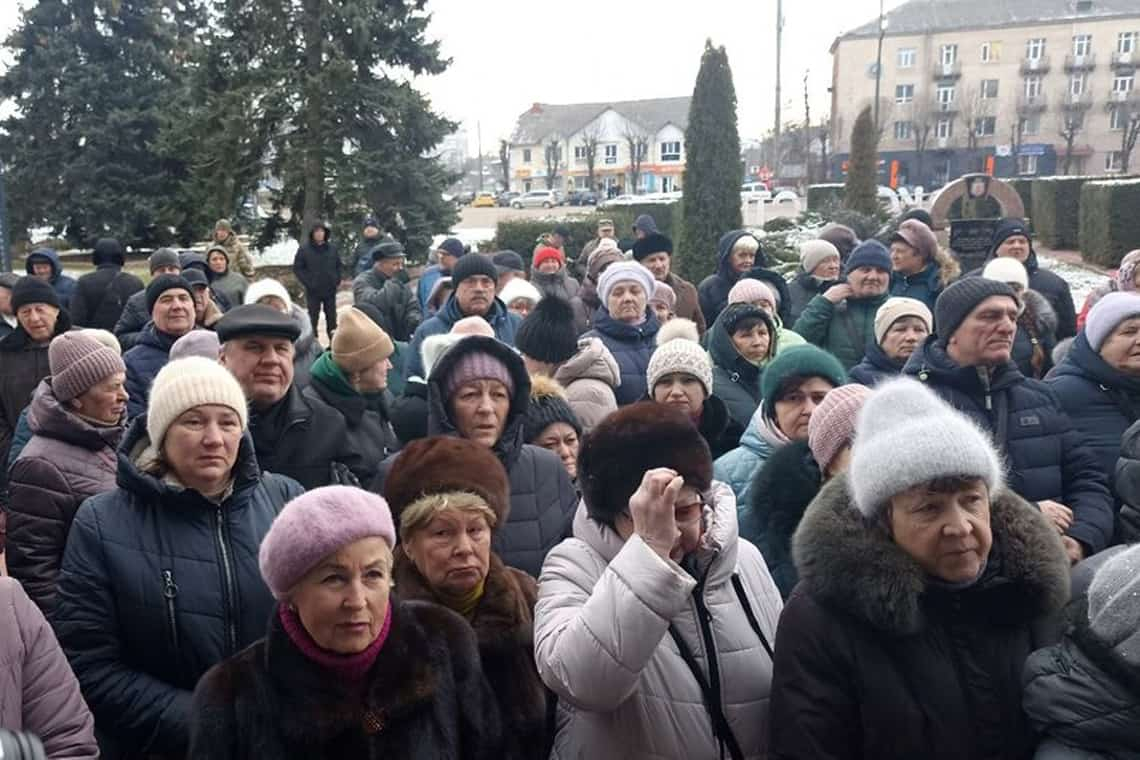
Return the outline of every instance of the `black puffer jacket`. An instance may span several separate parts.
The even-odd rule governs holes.
[[[880,345],[873,340],[869,340],[866,345],[866,352],[863,359],[848,371],[848,377],[852,382],[871,387],[883,381],[900,375],[906,362],[894,360],[887,356]]]
[[[793,326],[807,305],[816,295],[820,295],[838,282],[837,280],[827,281],[822,281],[799,268],[794,277],[787,285],[789,304],[788,308],[789,318],[785,323]]]
[[[150,320],[150,315],[146,307],[145,290],[133,294],[126,301],[123,310],[112,331],[119,341],[121,349],[124,353],[134,347],[140,339],[142,330]]]
[[[733,305],[723,311],[707,335],[707,344],[709,355],[713,363],[713,394],[723,400],[733,423],[743,432],[748,426],[761,400],[760,384],[762,368],[746,360],[735,347],[725,325],[725,317],[734,309],[745,307]],[[778,350],[777,330],[773,321],[761,310],[770,336],[768,359],[772,358]]]
[[[962,591],[932,587],[924,570],[876,524],[868,524],[850,502],[845,475],[828,483],[809,507],[795,535],[793,551],[800,581],[783,610],[776,638],[770,719],[770,757],[784,759],[891,758],[1028,760],[1036,742],[1021,708],[1021,670],[1030,652],[1051,642],[1048,624],[1069,598],[1068,562],[1055,529],[1036,510],[1008,492],[991,495],[991,524],[995,541],[981,579]]]
[[[1024,676],[1024,708],[1032,724],[1045,737],[1034,760],[1110,760],[1140,757],[1140,659],[1137,652],[1124,645],[1113,648],[1098,638],[1091,628],[1087,613],[1087,600],[1081,599],[1071,604],[1069,628],[1062,643],[1034,652],[1027,661]],[[1140,601],[1121,593],[1116,604],[1134,607]]]
[[[113,239],[100,239],[95,246],[92,259],[97,269],[80,277],[73,292],[69,308],[72,321],[76,326],[102,329],[113,331],[130,297],[144,290],[144,283],[133,274],[123,271],[125,260],[121,245]]]
[[[903,372],[927,384],[946,401],[992,434],[998,450],[1006,458],[1010,489],[1029,501],[1056,500],[1072,509],[1074,516],[1068,535],[1085,545],[1086,557],[1108,546],[1113,533],[1113,505],[1105,476],[1081,432],[1076,429],[1052,389],[1043,382],[1025,378],[1012,362],[986,371],[976,367],[961,367],[950,358],[935,336],[931,336],[909,359]]]
[[[523,442],[525,414],[529,402],[530,382],[521,359],[511,348],[496,339],[469,335],[447,350],[433,368],[428,383],[428,435],[459,435],[447,405],[446,381],[459,360],[474,352],[486,353],[495,357],[511,370],[515,386],[504,430],[493,450],[508,472],[511,492],[511,507],[506,522],[494,532],[493,549],[505,563],[537,578],[547,553],[569,534],[578,496],[560,460],[552,452]],[[392,456],[384,462],[372,486],[373,492],[383,493],[383,481],[396,457]]]
[[[355,473],[360,482],[367,484],[376,474],[380,465],[388,456],[401,448],[389,418],[390,398],[387,393],[376,397],[366,397],[358,393],[349,394],[337,392],[316,374],[302,393],[306,399],[324,403],[340,412],[346,422],[348,448],[361,457]]]
[[[411,288],[396,278],[389,277],[374,269],[370,269],[355,278],[353,282],[353,298],[355,304],[368,303],[375,307],[381,318],[379,325],[392,340],[409,342],[422,321],[422,312],[417,298]]]
[[[1115,466],[1115,488],[1121,504],[1117,519],[1116,532],[1117,541],[1123,543],[1133,543],[1140,542],[1140,421],[1129,427],[1122,438],[1120,457]]]
[[[1069,284],[1057,274],[1047,269],[1040,268],[1036,252],[1031,248],[1028,258],[1024,263],[1028,276],[1029,289],[1035,291],[1045,297],[1053,308],[1057,319],[1056,336],[1058,340],[1075,336],[1077,331],[1076,312]],[[984,267],[969,272],[966,276],[981,276]],[[996,249],[992,249],[986,260],[986,264],[995,258]]]
[[[337,246],[330,241],[331,229],[322,223],[313,226],[309,231],[306,241],[299,247],[293,262],[293,271],[307,293],[323,297],[335,294],[343,275],[343,266],[338,254]],[[312,232],[321,227],[325,233],[325,240],[318,245],[313,239]]]
[[[191,693],[203,672],[261,637],[274,602],[258,570],[258,546],[281,507],[303,490],[289,478],[260,473],[249,436],[243,437],[234,469],[233,492],[220,505],[138,468],[148,443],[144,416],[134,421],[119,451],[118,488],[85,501],[75,516],[63,559],[53,625],[95,718],[107,757],[184,757],[188,747]]]

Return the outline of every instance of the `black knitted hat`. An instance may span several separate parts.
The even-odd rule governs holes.
[[[555,381],[543,375],[534,375],[532,379],[530,401],[524,420],[524,442],[533,443],[544,430],[552,424],[560,422],[567,424],[581,437],[582,431],[581,424],[566,398],[564,389]]]
[[[518,327],[515,338],[515,346],[520,352],[533,359],[552,364],[560,364],[571,358],[578,350],[573,308],[567,300],[554,296],[547,296],[540,300]]]
[[[175,289],[183,289],[193,298],[193,289],[190,283],[180,275],[165,274],[152,279],[146,288],[145,295],[146,305],[148,314],[153,312],[154,307],[159,298],[166,290]]]
[[[41,303],[60,308],[61,304],[58,295],[50,283],[35,276],[28,275],[19,278],[12,288],[11,307],[13,312],[18,311],[22,306],[37,303]]]
[[[934,311],[937,340],[941,345],[945,345],[967,316],[983,301],[992,296],[1006,296],[1019,304],[1016,294],[1008,284],[981,277],[973,276],[962,278],[946,288],[937,298]]]
[[[465,278],[481,275],[488,277],[493,282],[497,281],[498,272],[490,258],[482,254],[472,253],[459,259],[452,269],[451,276],[456,289]]]

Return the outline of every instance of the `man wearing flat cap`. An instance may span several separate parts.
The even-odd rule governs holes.
[[[372,262],[370,269],[359,275],[353,281],[353,296],[355,305],[370,304],[375,307],[381,317],[380,327],[392,340],[409,341],[422,321],[422,311],[414,292],[397,277],[405,266],[405,251],[403,245],[394,239],[389,238],[375,244],[370,253]]]
[[[345,419],[337,410],[315,397],[305,397],[294,382],[294,344],[301,330],[291,317],[265,305],[251,304],[231,309],[217,322],[216,329],[221,346],[220,361],[237,379],[250,406],[249,427],[258,461],[263,471],[279,473],[292,478],[308,489],[335,484],[345,484],[345,472],[360,470],[361,456],[350,449]]]

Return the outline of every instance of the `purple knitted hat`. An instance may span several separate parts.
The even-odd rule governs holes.
[[[79,396],[112,375],[125,372],[125,365],[119,354],[95,338],[78,331],[61,333],[51,341],[48,350],[49,367],[52,377],[52,391],[59,401],[66,402]]]
[[[380,537],[392,548],[396,542],[394,523],[387,503],[382,497],[361,489],[347,486],[328,486],[315,489],[293,499],[279,513],[262,542],[259,553],[259,565],[262,576],[275,598],[282,600],[304,576],[323,559],[351,543],[365,538]]]
[[[449,397],[455,393],[457,389],[466,384],[481,379],[501,381],[513,397],[515,385],[509,369],[501,362],[489,354],[478,351],[473,351],[460,358],[451,369],[451,373],[446,382],[446,391]]]
[[[871,393],[870,389],[863,385],[850,384],[837,387],[828,392],[809,420],[809,437],[808,442],[814,458],[823,472],[845,445],[850,444],[854,437],[856,422],[859,411]]]

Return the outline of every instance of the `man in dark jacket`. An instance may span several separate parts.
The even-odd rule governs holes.
[[[373,263],[372,258],[372,252],[381,240],[381,231],[379,221],[373,216],[368,216],[363,221],[361,237],[352,254],[350,265],[355,275],[359,275],[369,271]]]
[[[652,233],[638,240],[633,247],[633,257],[653,273],[655,279],[670,286],[676,296],[675,316],[694,321],[701,336],[706,332],[705,319],[701,309],[696,288],[690,283],[671,272],[672,241],[661,233]]]
[[[294,382],[293,358],[294,342],[299,336],[299,329],[292,319],[269,306],[254,304],[233,308],[215,326],[222,345],[219,361],[236,377],[250,405],[250,429],[258,462],[264,471],[284,474],[308,489],[335,484],[353,484],[348,474],[361,468],[361,456],[352,449],[345,420],[341,413],[318,398],[304,395]]]
[[[129,395],[128,416],[132,419],[146,412],[151,385],[158,372],[168,362],[170,349],[177,339],[195,328],[195,310],[193,286],[179,275],[162,275],[152,280],[145,292],[151,319],[143,329],[135,346],[122,356],[126,367],[126,388]]]
[[[0,340],[6,337],[16,329],[17,322],[12,304],[12,291],[20,276],[13,273],[0,273]]]
[[[145,288],[128,297],[121,315],[112,330],[119,342],[123,353],[133,348],[141,336],[141,331],[150,319],[150,313],[147,307]],[[177,252],[170,248],[160,248],[151,254],[148,260],[151,279],[167,274],[178,276],[181,272],[181,265]]]
[[[26,274],[36,277],[50,284],[58,295],[60,308],[70,311],[70,300],[78,283],[75,279],[62,273],[62,266],[59,255],[55,250],[48,248],[41,248],[32,251],[27,257],[25,263]]]
[[[11,442],[20,414],[29,403],[35,388],[50,372],[48,347],[52,338],[70,329],[69,315],[60,306],[58,294],[46,281],[34,277],[21,277],[12,290],[12,306],[17,318],[17,328],[0,341],[0,462],[6,463]],[[0,492],[7,478],[7,467],[0,467]]]
[[[885,247],[875,239],[860,244],[852,253],[845,265],[846,281],[833,286],[823,293],[812,298],[792,328],[804,339],[834,354],[848,371],[861,361],[875,336],[874,323],[878,309],[887,301],[891,267],[890,257]]]
[[[450,276],[453,269],[459,260],[466,255],[467,250],[462,241],[456,238],[447,238],[440,243],[435,253],[439,264],[428,267],[420,276],[417,287],[417,295],[421,308],[425,310],[436,281],[445,276]]]
[[[353,283],[354,304],[371,303],[379,312],[384,320],[379,324],[390,338],[400,341],[409,341],[422,321],[422,313],[418,302],[412,290],[398,278],[398,274],[405,266],[405,252],[403,246],[397,241],[391,239],[376,243],[370,252],[372,264],[370,269],[357,276]]]
[[[336,245],[330,241],[330,227],[322,222],[313,226],[305,243],[300,246],[295,256],[293,270],[305,291],[307,307],[314,334],[318,334],[318,324],[322,306],[325,314],[327,334],[331,337],[336,328],[336,293],[343,276],[343,268]]]
[[[1114,511],[1105,476],[1082,434],[1074,427],[1050,386],[1022,375],[1010,358],[1020,305],[1012,289],[1005,283],[970,276],[951,285],[938,298],[935,313],[935,332],[910,358],[903,372],[929,385],[944,399],[991,433],[1008,469],[1009,486],[1016,494],[1036,503],[1057,528],[1071,560],[1076,562],[1103,549],[1113,537]]]
[[[1036,291],[1047,299],[1055,312],[1058,322],[1055,336],[1058,341],[1075,336],[1077,331],[1076,314],[1071,291],[1067,282],[1054,272],[1040,268],[1028,229],[1022,219],[1008,218],[1002,220],[995,229],[987,262],[998,257],[1014,258],[1025,266],[1029,280],[1029,289]],[[970,272],[968,276],[981,276],[982,272],[981,268]]]
[[[734,284],[746,273],[754,267],[767,267],[767,261],[758,238],[745,230],[736,230],[723,234],[718,243],[717,271],[703,280],[698,287],[700,307],[707,325],[713,324],[727,303],[728,294]]]
[[[113,330],[121,316],[128,299],[133,295],[144,290],[144,284],[138,277],[122,270],[126,260],[121,244],[115,238],[103,238],[96,242],[92,256],[96,270],[80,277],[73,293],[69,310],[73,323],[77,326]]]
[[[449,332],[454,323],[465,317],[478,316],[487,321],[495,332],[495,338],[513,347],[516,330],[521,321],[519,316],[508,311],[503,303],[495,296],[498,271],[489,258],[478,253],[466,255],[457,262],[451,275],[455,291],[441,311],[421,324],[417,329],[410,345],[405,377],[422,377],[423,364],[420,352],[424,339],[430,336]]]

